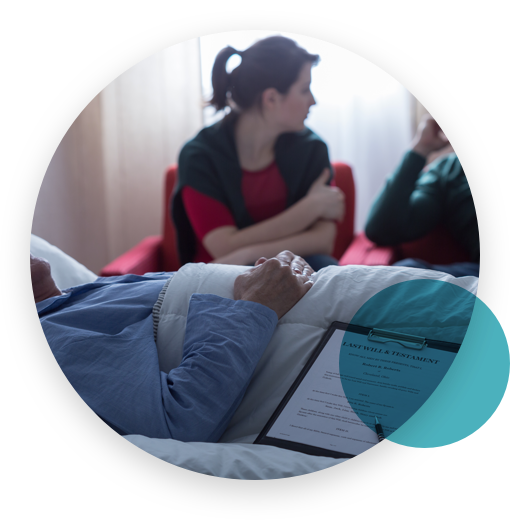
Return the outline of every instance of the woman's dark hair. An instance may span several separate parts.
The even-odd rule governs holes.
[[[238,51],[232,47],[228,46],[219,52],[213,65],[212,76],[213,95],[209,103],[219,111],[227,106],[229,97],[234,101],[235,105],[241,109],[248,109],[259,103],[262,92],[268,88],[276,88],[280,93],[285,94],[296,80],[304,64],[309,63],[316,64],[319,59],[318,55],[308,53],[305,49],[298,46],[296,42],[288,38],[280,36],[272,36],[257,42],[243,52]],[[229,58],[235,54],[241,55],[242,63],[229,74],[226,70],[226,64]]]

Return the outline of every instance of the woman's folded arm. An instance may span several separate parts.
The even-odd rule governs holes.
[[[261,257],[272,257],[282,250],[290,250],[300,256],[307,256],[315,254],[323,254],[328,255],[332,253],[336,234],[336,226],[335,222],[322,220],[318,220],[310,227],[305,231],[278,240],[268,241],[268,240],[240,248],[225,255],[217,257],[214,261],[216,263],[246,265],[252,265]]]
[[[305,231],[320,217],[320,208],[314,204],[313,198],[305,197],[278,215],[243,229],[239,229],[234,226],[222,226],[211,231],[203,238],[203,245],[215,260],[245,247],[270,242],[282,240]],[[289,247],[275,250],[275,254]]]

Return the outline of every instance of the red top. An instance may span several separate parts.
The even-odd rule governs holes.
[[[267,167],[256,172],[242,170],[242,194],[247,211],[255,223],[274,217],[286,209],[287,187],[274,161]],[[213,258],[204,247],[202,241],[207,234],[218,227],[227,226],[235,226],[234,218],[226,206],[214,199],[197,191],[189,186],[185,186],[182,191],[182,197],[186,212],[197,239],[197,245],[194,262],[210,262]]]

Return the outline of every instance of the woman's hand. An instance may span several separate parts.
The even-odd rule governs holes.
[[[315,206],[320,209],[320,217],[327,220],[331,220],[342,221],[345,214],[345,195],[338,187],[326,185],[330,175],[330,168],[325,168],[319,177],[314,182],[311,186],[307,194],[313,201]]]

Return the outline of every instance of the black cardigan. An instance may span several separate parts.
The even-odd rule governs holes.
[[[185,210],[182,198],[182,187],[189,186],[225,205],[231,212],[237,227],[241,229],[254,224],[245,206],[241,188],[242,178],[242,171],[237,155],[234,137],[235,113],[231,113],[221,121],[200,131],[197,136],[185,144],[179,155],[178,168],[178,180],[173,196],[171,207],[171,213],[176,229],[179,254],[182,265],[193,261],[196,244],[196,237]],[[285,133],[278,138],[275,145],[275,161],[286,184],[288,192],[286,208],[288,208],[306,195],[311,185],[325,168],[331,168],[326,144],[310,129],[306,128],[298,133]]]

